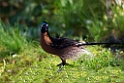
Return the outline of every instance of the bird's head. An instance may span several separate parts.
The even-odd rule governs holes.
[[[48,32],[48,23],[46,22],[42,22],[41,27],[41,32],[43,33]]]

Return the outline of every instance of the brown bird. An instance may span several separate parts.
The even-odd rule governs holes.
[[[51,37],[48,31],[48,24],[45,22],[43,22],[41,26],[40,40],[40,44],[44,51],[46,51],[48,53],[53,54],[59,56],[62,61],[63,62],[57,65],[60,66],[60,70],[59,68],[58,72],[62,70],[63,67],[66,63],[66,59],[75,58],[79,56],[79,55],[83,55],[86,54],[90,56],[91,58],[92,54],[84,48],[86,47],[82,45],[82,42],[78,42],[74,40],[67,38],[61,38],[63,37],[55,38]]]

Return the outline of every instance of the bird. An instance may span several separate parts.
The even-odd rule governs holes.
[[[82,44],[85,42],[78,42],[78,41],[67,38],[59,37],[52,37],[49,33],[49,27],[48,23],[44,21],[44,22],[41,23],[40,30],[40,44],[43,50],[48,53],[51,54],[56,55],[60,58],[62,62],[59,64],[57,65],[61,67],[59,68],[58,72],[59,72],[61,71],[63,67],[67,64],[66,60],[69,59],[78,57],[78,56],[86,54],[87,55],[90,57],[93,55],[86,49],[85,50],[85,46]]]

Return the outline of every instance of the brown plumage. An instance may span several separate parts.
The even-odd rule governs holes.
[[[48,28],[48,24],[45,22],[43,22],[41,26],[40,42],[40,44],[44,51],[46,51],[48,53],[53,54],[59,56],[62,61],[62,63],[58,65],[62,66],[61,67],[59,71],[63,68],[62,67],[66,64],[66,59],[75,58],[79,56],[80,55],[86,54],[92,56],[90,52],[84,49],[86,48],[82,45],[81,44],[80,46],[81,42],[77,42],[77,41],[66,38],[54,38],[49,35]]]

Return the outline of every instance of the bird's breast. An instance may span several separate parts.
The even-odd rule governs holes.
[[[45,34],[41,33],[40,37],[41,35],[40,40],[40,44],[44,51],[45,51],[51,54],[55,54],[56,56],[56,53],[57,49],[52,48],[50,45],[52,42],[48,35],[46,34],[48,33],[43,33]]]

